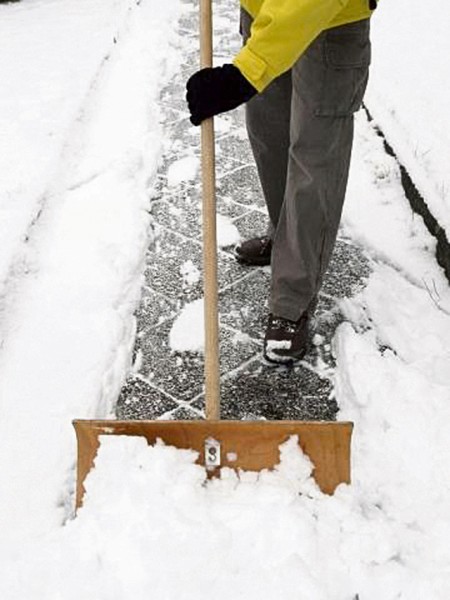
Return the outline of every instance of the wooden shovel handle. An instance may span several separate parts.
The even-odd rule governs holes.
[[[217,259],[216,209],[215,186],[215,168],[214,129],[213,118],[201,122],[202,189],[203,207],[203,257],[204,271],[205,355],[205,403],[206,419],[211,420],[220,420],[220,371],[219,348]],[[212,67],[212,48],[213,40],[212,17],[212,0],[200,0],[200,56],[201,68]]]

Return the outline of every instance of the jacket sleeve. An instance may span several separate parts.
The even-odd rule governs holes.
[[[312,42],[343,8],[349,0],[264,0],[260,10],[252,24],[251,35],[246,44],[234,58],[233,63],[250,83],[260,92],[274,79],[292,67],[296,61]]]

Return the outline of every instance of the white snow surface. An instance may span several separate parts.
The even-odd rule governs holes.
[[[0,471],[3,475],[0,490],[0,564],[17,555],[23,543],[60,525],[68,513],[66,504],[73,481],[75,441],[71,425],[72,418],[107,417],[117,396],[130,360],[135,328],[133,313],[139,297],[144,256],[149,240],[148,197],[147,188],[157,166],[163,137],[157,101],[162,87],[179,61],[180,39],[174,32],[180,9],[179,0],[168,0],[162,5],[154,0],[24,0],[19,4],[0,5],[0,167],[1,188],[0,329]]]
[[[441,0],[428,0],[424,2],[411,2],[407,0],[381,1],[372,19],[373,57],[369,86],[366,96],[367,105],[375,119],[379,123],[389,142],[409,172],[431,211],[450,239],[450,170],[449,166],[450,124],[448,113],[450,94],[448,29],[450,21],[450,4]]]

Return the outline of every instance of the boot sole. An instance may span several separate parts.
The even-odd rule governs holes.
[[[270,257],[269,259],[265,258],[259,259],[248,259],[239,255],[236,253],[234,253],[234,256],[238,263],[248,266],[270,266]]]

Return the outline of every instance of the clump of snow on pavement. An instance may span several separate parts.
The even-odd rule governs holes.
[[[169,335],[169,345],[173,351],[184,352],[204,352],[204,298],[186,304],[174,322]]]
[[[191,181],[196,179],[199,167],[199,157],[191,155],[178,160],[169,166],[167,173],[167,181],[169,186],[175,186],[185,181]]]
[[[222,469],[222,478],[206,483],[204,469],[194,463],[197,454],[158,444],[150,448],[143,438],[105,436],[102,440],[94,471],[87,478],[85,503],[77,518],[54,536],[45,556],[37,552],[29,555],[31,572],[40,575],[21,582],[23,597],[58,596],[64,581],[64,599],[84,598],[132,600],[161,597],[205,600],[213,596],[219,600],[242,597],[251,600],[291,600],[331,600],[335,598],[353,598],[359,589],[354,579],[359,569],[371,569],[370,562],[375,556],[381,566],[396,552],[395,539],[381,539],[389,525],[377,510],[364,509],[344,485],[333,498],[322,495],[311,478],[312,464],[302,454],[294,437],[281,448],[280,465],[270,472],[236,474],[232,469]],[[14,579],[9,572],[8,582]]]
[[[217,214],[217,240],[218,246],[222,248],[232,246],[238,244],[240,240],[240,235],[236,225],[232,222],[230,218],[223,215]]]
[[[190,259],[182,264],[180,268],[180,273],[183,279],[183,285],[186,287],[190,287],[196,284],[199,280],[201,275],[199,270]]]

